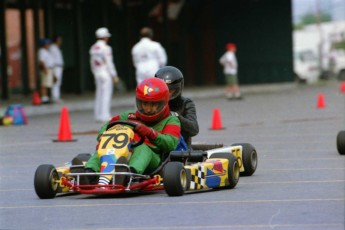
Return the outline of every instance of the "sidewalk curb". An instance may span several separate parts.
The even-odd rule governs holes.
[[[31,105],[29,99],[22,103],[25,109],[25,112],[28,117],[37,115],[60,114],[62,106],[66,106],[70,112],[87,111],[92,111],[94,107],[94,99],[93,94],[87,94],[83,95],[74,96],[73,99],[66,99],[66,103],[56,104],[38,105],[40,106]],[[279,92],[292,89],[298,86],[294,83],[280,83],[276,84],[250,85],[241,86],[241,90],[242,94],[246,95],[260,93],[266,93]],[[213,86],[209,87],[186,87],[183,93],[185,96],[193,99],[223,97],[224,95],[224,86]],[[113,95],[112,108],[126,106],[130,106],[135,104],[134,95],[134,91],[120,94],[118,93]],[[7,106],[4,104],[0,106],[0,113],[4,113]],[[7,105],[12,104],[11,101],[6,103]]]

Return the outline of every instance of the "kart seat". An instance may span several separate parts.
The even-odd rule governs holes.
[[[207,155],[207,152],[200,150],[188,150],[186,151],[174,151],[170,152],[169,157],[171,161],[177,161],[186,162],[184,161],[193,162],[202,162]]]
[[[185,151],[172,151],[168,154],[164,154],[169,156],[165,157],[164,159],[163,157],[160,165],[157,169],[150,173],[151,176],[153,176],[157,174],[162,172],[162,170],[167,163],[171,161],[179,161],[185,163],[186,161],[191,162],[203,162],[205,158],[206,156],[207,158],[207,152],[200,150],[189,150]]]

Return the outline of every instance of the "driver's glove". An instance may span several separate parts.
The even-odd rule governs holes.
[[[134,129],[135,132],[141,136],[146,137],[150,140],[155,140],[157,138],[158,134],[159,133],[155,130],[151,128],[146,126],[146,125],[139,123],[138,123],[136,127]]]

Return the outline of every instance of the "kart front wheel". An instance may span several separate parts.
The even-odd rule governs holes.
[[[168,162],[164,168],[163,179],[164,186],[166,193],[170,196],[182,196],[184,193],[184,191],[188,190],[190,182],[190,178],[188,178],[188,174],[189,175],[181,162]]]
[[[242,147],[242,159],[244,170],[244,172],[241,172],[240,175],[243,176],[249,176],[253,175],[256,170],[258,162],[258,158],[257,153],[255,149],[251,144],[247,143],[241,143],[237,144],[232,144],[232,146],[241,145]]]
[[[345,130],[341,131],[340,131],[337,136],[337,148],[340,155],[345,155]]]
[[[220,158],[227,159],[229,163],[228,164],[228,180],[229,184],[224,188],[228,188],[231,189],[235,187],[239,181],[240,171],[239,165],[237,159],[233,154],[227,152],[221,153],[223,152],[218,152],[220,153],[215,153],[210,156],[210,159],[215,158]]]
[[[54,166],[53,165],[43,164],[45,165],[40,165],[36,170],[34,180],[34,185],[36,193],[40,199],[50,199],[55,197],[59,187],[59,177],[57,172]]]

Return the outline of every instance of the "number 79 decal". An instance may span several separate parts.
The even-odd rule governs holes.
[[[101,143],[104,143],[101,145],[101,149],[105,149],[110,148],[120,149],[124,147],[128,144],[129,138],[127,133],[105,133],[107,134],[103,134],[102,137]],[[104,141],[103,142],[103,137],[106,140]],[[109,145],[111,146],[108,146]]]

